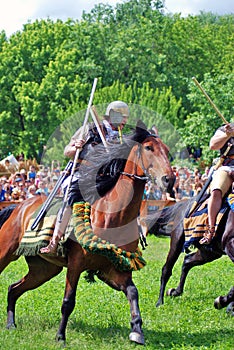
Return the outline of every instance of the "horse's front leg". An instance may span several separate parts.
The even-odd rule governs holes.
[[[198,265],[202,265],[204,263],[203,259],[199,259],[200,254],[196,252],[195,253],[187,254],[184,258],[182,266],[180,280],[178,286],[175,288],[171,288],[167,291],[166,295],[168,296],[175,297],[181,296],[183,294],[185,282],[188,274],[191,268]]]
[[[158,300],[156,304],[156,307],[160,307],[159,306],[164,304],[164,296],[165,290],[167,283],[171,277],[173,268],[182,250],[184,242],[183,227],[181,226],[172,232],[171,236],[170,249],[167,258],[166,262],[163,267],[162,270],[160,286],[160,291]]]
[[[57,334],[56,335],[56,340],[59,342],[63,343],[65,347],[66,339],[66,329],[68,320],[70,315],[74,309],[75,305],[76,289],[76,288],[72,289],[68,291],[68,287],[67,287],[69,284],[67,280],[66,284],[66,288],[61,309],[62,317]]]
[[[221,257],[222,253],[221,252],[211,251],[207,251],[205,247],[201,247],[200,250],[197,251],[193,253],[188,254],[184,257],[179,284],[176,288],[172,288],[167,291],[167,295],[170,296],[175,297],[183,295],[185,282],[189,272],[192,268],[196,266],[200,266],[204,265],[204,264],[215,260]]]
[[[234,228],[234,212],[231,210],[228,215],[227,222],[226,224],[224,233],[222,237],[222,248],[229,257],[233,263],[234,261],[234,231],[233,226]]]
[[[144,335],[142,329],[142,321],[140,313],[139,305],[138,300],[138,291],[136,287],[131,278],[127,279],[126,288],[124,292],[128,300],[130,305],[131,319],[131,332],[129,336],[129,339],[134,342],[139,344],[144,345]]]
[[[64,344],[65,346],[66,338],[66,330],[67,324],[69,317],[74,309],[75,305],[76,294],[77,286],[80,276],[80,275],[83,270],[81,267],[82,265],[82,258],[83,257],[79,258],[80,255],[78,251],[74,254],[74,248],[69,254],[69,258],[67,270],[66,281],[65,291],[62,305],[61,310],[62,316],[58,331],[56,335],[56,340]]]

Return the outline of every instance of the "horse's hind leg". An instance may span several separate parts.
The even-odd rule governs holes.
[[[38,257],[34,257],[26,258],[28,264],[29,270],[27,275],[17,282],[11,285],[8,290],[7,318],[7,328],[16,328],[15,319],[15,306],[18,299],[22,294],[29,290],[35,289],[58,274],[62,271],[62,267],[55,265],[44,260],[37,256]]]
[[[84,259],[82,249],[79,245],[75,244],[74,246],[70,247],[69,254],[68,264],[67,268],[66,283],[64,296],[62,305],[61,310],[62,316],[60,324],[56,336],[56,340],[65,346],[66,338],[66,329],[69,317],[74,309],[76,300],[76,296],[77,286],[79,281],[80,275],[84,270]]]
[[[178,258],[182,251],[183,245],[185,240],[183,232],[183,228],[181,225],[175,229],[172,233],[171,235],[170,248],[169,253],[168,253],[166,262],[163,267],[162,270],[160,286],[160,291],[158,300],[156,304],[156,307],[163,305],[164,301],[164,296],[166,285],[170,277],[171,277],[173,268]]]

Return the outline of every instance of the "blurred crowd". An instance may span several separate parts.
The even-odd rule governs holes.
[[[176,177],[176,179],[172,193],[170,196],[167,192],[162,192],[155,183],[147,183],[145,187],[144,195],[144,199],[153,200],[173,200],[178,201],[190,198],[197,195],[201,190],[205,183],[209,175],[210,168],[206,167],[202,173],[198,168],[194,168],[191,172],[187,167],[181,167],[173,166],[172,168]]]
[[[27,169],[21,166],[20,169],[13,164],[6,158],[4,166],[6,173],[1,172],[0,183],[0,201],[21,201],[36,195],[39,194],[44,194],[48,196],[53,189],[59,177],[61,172],[59,163],[50,167],[44,166],[39,166],[31,164]],[[206,167],[202,174],[197,167],[192,171],[185,167],[172,166],[176,179],[172,195],[161,191],[155,183],[146,183],[143,199],[160,200],[171,200],[180,201],[197,195],[201,190],[208,177],[210,169]],[[58,191],[58,195],[63,194]]]
[[[12,164],[6,158],[4,166],[6,172],[1,171],[0,184],[0,202],[5,201],[22,201],[33,196],[40,194],[44,194],[48,196],[53,189],[60,175],[61,170],[58,164],[55,168],[51,168],[44,166],[30,165],[27,169],[22,167],[19,169],[16,165]],[[58,195],[60,194],[58,190]]]

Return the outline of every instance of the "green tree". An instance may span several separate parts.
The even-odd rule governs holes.
[[[223,124],[222,120],[217,114],[201,92],[191,82],[191,92],[188,97],[193,105],[197,107],[195,111],[189,115],[185,122],[185,127],[183,130],[183,138],[185,143],[196,148],[202,148],[203,152],[203,160],[210,165],[213,159],[218,156],[218,152],[209,150],[209,142],[216,129]],[[204,78],[204,82],[201,83],[206,92],[220,111],[228,122],[234,122],[233,97],[232,93],[234,86],[234,73],[226,73],[228,74],[219,75],[214,78],[210,74],[206,74]]]
[[[172,16],[164,14],[164,1],[130,0],[118,5],[114,8],[108,5],[99,4],[88,14],[84,13],[81,21],[71,19],[65,22],[59,20],[54,22],[49,19],[25,24],[22,30],[7,39],[3,31],[0,36],[0,99],[1,159],[10,152],[19,153],[23,151],[25,155],[39,158],[44,146],[57,127],[70,117],[86,107],[94,77],[100,78],[94,101],[96,105],[119,99],[154,110],[158,116],[164,117],[174,128],[181,130],[188,145],[204,145],[202,141],[190,139],[190,121],[200,110],[200,100],[196,100],[191,89],[191,79],[193,75],[207,84],[208,90],[213,92],[208,82],[220,82],[213,94],[218,97],[218,91],[223,89],[233,69],[233,16],[220,16],[202,13],[197,16],[191,16],[184,18],[177,14]],[[225,109],[230,110],[229,98],[221,100]],[[153,117],[145,113],[147,122],[153,123]],[[228,87],[224,92],[228,94]]]

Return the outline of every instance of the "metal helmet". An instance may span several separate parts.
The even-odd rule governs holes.
[[[111,122],[114,124],[121,124],[122,121],[124,117],[128,117],[129,115],[129,108],[127,104],[125,102],[121,101],[112,101],[107,107],[105,115],[109,117]]]

